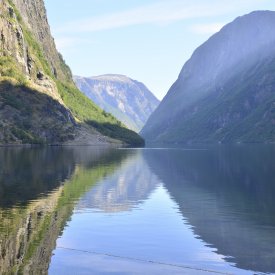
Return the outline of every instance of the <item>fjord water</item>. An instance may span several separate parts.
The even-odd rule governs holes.
[[[188,148],[114,149],[86,147],[50,148],[0,148],[0,273],[53,274],[207,274],[217,272],[223,274],[264,274],[275,273],[275,145],[236,145],[234,146],[215,146]]]

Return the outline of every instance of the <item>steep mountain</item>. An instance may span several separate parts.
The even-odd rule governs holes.
[[[275,136],[275,11],[256,11],[236,19],[224,27],[196,50],[184,66],[177,80],[172,86],[159,106],[149,119],[147,123],[140,133],[148,142],[171,143],[240,142],[275,142]]]
[[[57,52],[54,41],[51,35],[43,0],[0,0],[0,144],[20,144],[24,143],[55,144],[101,144],[120,143],[136,145],[141,145],[145,142],[135,133],[129,130],[111,115],[103,111],[80,92],[75,86],[70,69],[65,63],[61,55]]]
[[[107,112],[109,112],[131,129],[139,132],[146,122],[149,117],[159,104],[159,100],[152,94],[144,84],[123,75],[104,75],[93,77],[86,77],[74,76],[74,80],[77,86],[85,95],[91,99],[98,105]]]

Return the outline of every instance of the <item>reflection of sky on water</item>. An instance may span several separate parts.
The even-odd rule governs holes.
[[[147,261],[152,261],[178,265],[185,265],[189,267],[209,270],[224,271],[225,267],[227,272],[236,270],[224,261],[223,256],[212,252],[214,249],[208,247],[199,239],[195,238],[190,225],[183,221],[177,205],[171,198],[164,187],[160,184],[154,191],[147,200],[140,204],[129,212],[124,211],[120,213],[86,212],[76,212],[63,235],[58,241],[58,248],[53,259],[51,270],[52,274],[61,270],[60,265],[66,270],[79,267],[82,270],[79,262],[72,258],[64,263],[63,258],[63,253],[69,257],[74,257],[75,253],[82,254],[88,260],[86,268],[94,273],[97,267],[101,272],[110,270],[110,264],[114,263],[113,270],[124,270],[124,263],[128,261],[128,265],[133,263],[131,271],[137,265],[140,269],[138,275],[142,272],[149,274]],[[119,256],[123,257],[119,261],[103,255],[98,263],[96,260],[99,256],[94,254],[84,254],[79,251],[86,251]],[[165,274],[161,266],[156,266],[152,270]],[[78,249],[78,252],[72,251],[64,251],[61,247]],[[144,260],[144,264],[137,264],[135,260],[129,260],[128,258]],[[239,274],[250,274],[238,270]],[[178,270],[171,266],[171,270]],[[169,270],[167,265],[164,270]]]
[[[113,175],[106,178],[99,182],[81,198],[75,211],[96,211],[102,211],[111,213],[113,212],[128,211],[137,206],[135,205],[145,200],[154,189],[157,184],[158,184],[156,176],[152,174],[146,165],[143,163],[141,153],[136,152],[123,162],[120,168],[116,170]]]

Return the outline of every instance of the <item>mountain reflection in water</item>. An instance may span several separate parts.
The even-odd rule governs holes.
[[[77,208],[78,210],[85,209],[97,209],[109,213],[125,211],[130,211],[130,210],[146,200],[156,187],[157,179],[151,172],[147,165],[143,161],[141,152],[136,152],[130,155],[120,168],[113,173],[108,179],[101,181],[96,185],[81,198]]]
[[[27,274],[44,274],[48,271],[52,274],[69,274],[74,271],[101,274],[110,272],[131,273],[134,269],[137,274],[200,274],[196,268],[236,274],[252,274],[256,272],[275,273],[275,145],[240,146],[211,146],[193,150],[193,148],[128,150],[83,147],[53,148],[0,148],[0,273]],[[90,254],[83,254],[84,250],[121,256],[121,260]],[[77,251],[62,251],[61,246],[67,246]],[[172,266],[157,266],[153,262],[168,263]],[[175,265],[194,268],[186,271]],[[140,258],[144,263],[135,261]],[[151,264],[144,262],[151,259]]]
[[[107,175],[113,172],[127,154],[117,151],[113,152],[109,149],[73,148],[60,148],[0,148],[0,195],[1,199],[0,208],[0,273],[25,274],[43,274],[47,273],[52,253],[57,239],[71,215],[75,204],[82,195],[95,183]]]
[[[275,272],[275,147],[266,145],[224,146],[206,148],[206,150],[161,150],[145,151],[144,156],[152,171],[164,182],[167,189],[179,206],[182,215],[192,227],[196,236],[212,247],[217,249],[217,253],[225,256],[226,261],[234,263],[241,269],[265,272]]]

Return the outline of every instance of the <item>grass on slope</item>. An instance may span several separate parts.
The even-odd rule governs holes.
[[[138,134],[133,131],[128,129],[119,121],[115,117],[101,109],[89,99],[82,93],[72,84],[65,84],[59,81],[56,81],[60,95],[64,102],[70,109],[75,117],[81,122],[83,122],[91,126],[95,129],[102,134],[110,137],[116,139],[120,140],[128,144],[136,146],[144,146],[144,141]]]
[[[8,78],[16,79],[18,83],[24,85],[27,83],[27,79],[26,78],[23,74],[21,70],[19,69],[17,64],[13,58],[9,56],[0,56],[0,76]]]

